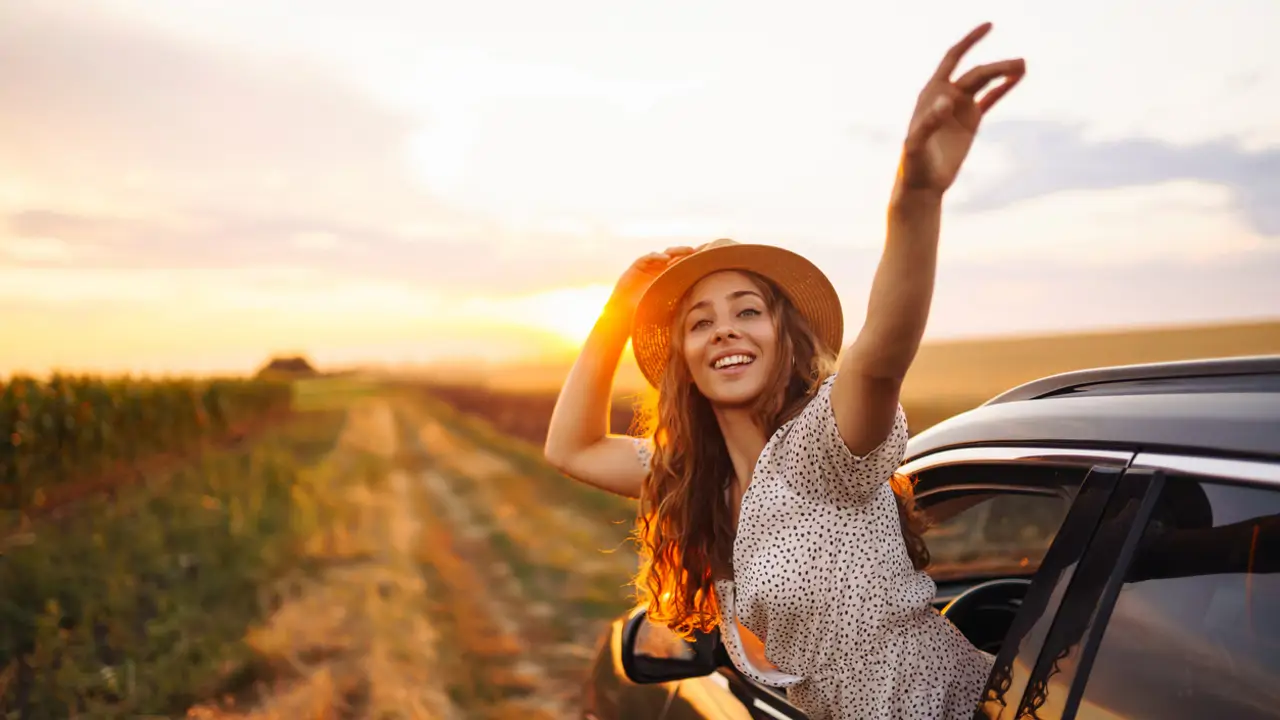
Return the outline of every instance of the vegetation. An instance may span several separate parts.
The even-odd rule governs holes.
[[[286,357],[273,357],[257,372],[257,377],[283,379],[316,377],[319,373],[307,358],[300,356],[288,356]]]
[[[341,416],[324,412],[302,418],[262,438],[252,447],[206,453],[175,472],[156,472],[106,498],[92,498],[75,507],[74,517],[44,520],[4,539],[0,553],[0,716],[31,718],[130,718],[152,714],[179,717],[197,697],[234,691],[253,674],[246,663],[252,654],[243,641],[247,627],[267,609],[259,603],[260,590],[282,574],[299,569],[297,547],[325,517],[325,498],[316,491],[315,474],[308,471],[335,439]]]
[[[474,385],[447,383],[427,384],[431,396],[446,403],[458,412],[482,418],[496,430],[505,435],[541,445],[545,439],[558,391],[508,391]],[[615,398],[611,410],[610,426],[614,433],[627,433],[632,429],[635,398],[621,395]]]
[[[45,506],[55,497],[67,494],[69,487],[127,471],[139,462],[165,453],[186,453],[206,442],[226,438],[288,411],[292,392],[288,383],[229,379],[213,381],[112,379],[55,375],[45,381],[23,376],[0,382],[0,509],[24,511]]]

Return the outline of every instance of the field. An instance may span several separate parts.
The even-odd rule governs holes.
[[[555,396],[551,389],[518,393],[483,386],[379,380],[350,376],[289,383],[288,412],[217,443],[194,431],[179,444],[138,450],[128,482],[92,488],[54,513],[29,512],[0,538],[0,717],[114,718],[181,717],[223,719],[574,718],[593,651],[608,621],[629,606],[636,558],[628,539],[634,503],[575,484],[546,465],[539,450]],[[1280,351],[1280,322],[1256,326],[1152,334],[940,345],[924,348],[904,399],[916,430],[974,405],[1009,386],[1048,373],[1096,364]],[[84,444],[70,444],[41,464],[48,473],[26,483],[29,506],[40,487],[78,486],[98,470]],[[620,394],[612,421],[615,432],[631,424],[631,400]],[[111,426],[135,437],[146,413]]]
[[[288,383],[231,379],[193,380],[103,379],[54,375],[45,381],[23,376],[0,381],[0,508],[9,522],[14,513],[42,512],[99,488],[122,482],[122,476],[170,457],[243,436],[289,414],[292,391]]]
[[[60,513],[39,515],[0,535],[0,588],[0,712],[15,717],[134,717],[151,713],[178,713],[197,697],[227,682],[222,672],[249,657],[238,644],[247,624],[258,613],[257,594],[273,578],[301,570],[293,546],[317,521],[321,498],[315,498],[307,472],[333,444],[342,416],[335,412],[295,417],[238,445],[202,447],[183,459],[161,464],[142,462],[137,473],[62,507]]]
[[[629,503],[575,486],[543,464],[536,449],[500,434],[423,393],[346,379],[297,382],[290,419],[233,447],[199,446],[186,458],[68,504],[61,513],[36,515],[0,538],[0,717],[411,718],[567,717],[573,714],[591,651],[606,621],[627,607],[634,557],[626,543],[632,510]]]

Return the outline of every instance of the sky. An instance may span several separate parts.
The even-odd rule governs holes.
[[[526,359],[571,351],[585,336],[613,282],[634,258],[650,250],[726,237],[781,245],[814,258],[840,291],[850,337],[857,331],[884,235],[884,209],[913,100],[946,48],[983,20],[995,27],[964,64],[1024,56],[1028,75],[985,120],[962,176],[947,196],[937,289],[927,339],[1280,317],[1280,55],[1270,50],[1280,6],[1271,0],[1221,0],[1215,3],[1096,0],[1067,3],[915,1],[896,3],[714,1],[360,2],[257,0],[44,0],[0,7],[0,372],[244,372],[276,352],[304,352],[323,365]]]

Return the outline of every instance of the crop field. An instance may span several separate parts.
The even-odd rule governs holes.
[[[161,381],[53,376],[45,381],[23,376],[0,381],[0,509],[10,521],[19,513],[46,510],[92,490],[117,482],[141,466],[244,435],[291,412],[291,389],[288,383],[238,380],[189,380]]]
[[[0,537],[0,716],[32,718],[180,716],[185,707],[203,694],[237,685],[230,670],[249,657],[240,642],[246,626],[259,613],[258,596],[273,578],[303,571],[295,547],[323,517],[323,499],[316,494],[312,469],[334,443],[342,418],[341,412],[303,414],[257,430],[238,444],[189,446],[156,448],[167,460],[158,464],[150,453],[128,466],[131,472],[63,504],[56,513],[33,513],[22,507]],[[84,469],[86,460],[72,455],[67,466]],[[54,478],[57,483],[77,483],[81,479],[71,474]],[[94,478],[97,468],[89,464],[85,477]]]

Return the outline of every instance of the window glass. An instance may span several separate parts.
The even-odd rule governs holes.
[[[1168,719],[1226,717],[1235,719],[1280,717],[1280,560],[1280,490],[1221,484],[1187,476],[1170,476],[1158,500],[1113,609],[1088,678],[1077,718]]]
[[[936,489],[921,497],[920,501],[931,524],[924,537],[932,559],[926,571],[936,580],[945,581],[953,579],[989,576],[1031,575],[1038,567],[1059,529],[1085,473],[1084,469],[1010,465],[987,466],[974,465],[952,467],[944,482],[931,475],[928,486]]]

